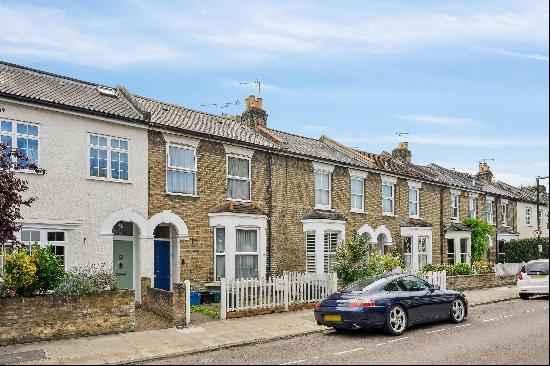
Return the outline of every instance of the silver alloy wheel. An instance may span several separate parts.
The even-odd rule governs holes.
[[[453,302],[451,309],[452,315],[455,321],[459,322],[463,320],[465,313],[465,309],[463,301],[459,299],[455,299]]]
[[[406,315],[404,311],[401,307],[395,307],[391,310],[390,315],[390,325],[393,331],[397,333],[399,333],[403,332],[406,326]]]

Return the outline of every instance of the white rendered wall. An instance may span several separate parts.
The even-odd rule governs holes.
[[[533,232],[537,229],[537,221],[536,204],[523,202],[518,202],[517,207],[517,228],[519,235],[519,239],[528,238],[533,238],[534,236]],[[549,237],[548,222],[548,207],[540,205],[539,208],[541,208],[543,213],[542,218],[542,226],[541,224],[542,237]],[[529,226],[526,222],[526,210],[527,206],[531,208],[531,223]]]
[[[17,174],[29,182],[28,195],[36,196],[37,200],[31,206],[22,208],[23,224],[37,226],[47,222],[51,228],[57,227],[61,228],[68,223],[70,228],[66,235],[65,259],[67,268],[91,263],[112,265],[112,240],[103,240],[100,233],[103,222],[113,212],[125,208],[133,210],[146,219],[148,211],[148,136],[145,128],[57,111],[9,102],[1,100],[6,111],[1,114],[0,119],[7,119],[38,124],[40,129],[39,156],[40,166],[46,170],[46,175],[23,173]],[[88,150],[88,133],[92,133],[129,139],[129,183],[121,183],[88,179],[89,173]],[[149,263],[154,262],[152,257],[139,259]]]

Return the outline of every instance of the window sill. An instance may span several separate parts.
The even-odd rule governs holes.
[[[20,170],[12,170],[16,173],[32,174],[37,175],[42,175],[44,174],[39,174],[33,171],[33,170],[26,169],[22,169]]]
[[[244,202],[252,202],[252,200],[250,199],[240,199],[226,198],[226,201]]]
[[[421,219],[420,215],[409,215],[409,218],[414,219]]]
[[[98,181],[109,182],[114,183],[131,184],[133,183],[129,180],[124,180],[108,178],[89,177],[84,178],[87,180]]]
[[[194,194],[174,193],[176,192],[166,192],[166,195],[171,196],[188,197],[194,198],[198,198],[198,195]]]
[[[398,216],[393,213],[384,213],[383,211],[382,215],[388,217],[396,217]]]
[[[319,210],[323,210],[330,211],[331,209],[331,207],[327,205],[316,205],[315,204],[314,209]]]
[[[360,214],[364,214],[367,213],[363,210],[355,209],[351,209],[350,212],[353,213]]]

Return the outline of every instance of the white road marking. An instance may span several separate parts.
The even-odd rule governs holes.
[[[483,322],[485,322],[499,320],[511,317],[513,317],[513,315],[506,315],[504,316],[503,316],[495,318],[487,319],[483,320]]]
[[[400,337],[402,338],[398,338],[393,340],[387,341],[387,343],[391,343],[399,341],[410,338],[408,337]]]
[[[382,343],[376,344],[376,346],[381,346],[386,344],[386,342]]]
[[[350,353],[362,350],[364,350],[364,348],[357,348],[355,349],[344,351],[334,353],[334,355],[339,355],[343,354]]]
[[[290,365],[304,362],[320,358],[318,357],[310,357],[312,358],[298,360],[280,364],[281,365]]]

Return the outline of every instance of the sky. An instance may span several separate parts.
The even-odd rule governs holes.
[[[213,113],[241,114],[244,108],[244,99],[251,94],[258,96],[257,79],[261,82],[260,94],[269,117],[268,127],[314,138],[326,135],[350,146],[371,152],[391,151],[401,140],[409,141],[415,164],[434,163],[475,174],[479,162],[486,158],[496,178],[515,185],[534,184],[536,175],[547,176],[549,171],[549,1],[391,1],[154,1],[0,1],[0,59],[18,64],[110,86],[123,85],[134,93]]]

